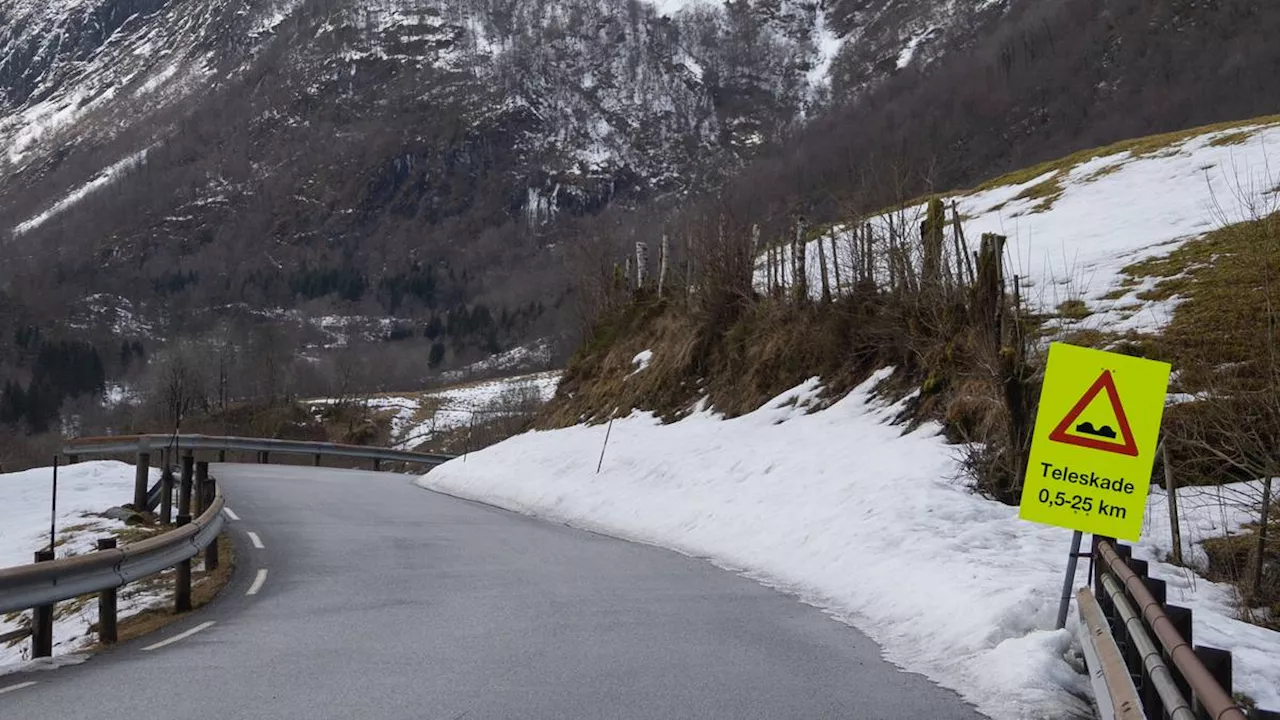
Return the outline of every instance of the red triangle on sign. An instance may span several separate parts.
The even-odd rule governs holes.
[[[1051,433],[1049,439],[1053,441],[1108,452],[1137,457],[1139,452],[1123,407],[1120,401],[1115,383],[1109,370],[1105,370]],[[1105,389],[1119,425],[1124,444],[1072,434],[1068,434],[1072,427],[1097,395]]]

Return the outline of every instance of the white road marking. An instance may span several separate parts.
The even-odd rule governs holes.
[[[175,636],[165,640],[143,648],[144,652],[158,649],[187,638],[215,624],[215,621],[208,621]]]
[[[36,685],[37,681],[29,681],[2,688],[0,688],[0,695],[10,692],[22,689]]]
[[[257,571],[257,574],[246,595],[251,596],[256,595],[262,587],[266,579],[268,571],[265,567]]]
[[[257,549],[266,549],[262,541],[256,532],[248,531],[247,534],[253,545]]]
[[[235,512],[229,508],[224,507],[223,511],[231,521],[236,521],[240,520],[239,516]]]

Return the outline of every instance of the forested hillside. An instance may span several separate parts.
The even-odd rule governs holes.
[[[1211,2],[933,0],[922,2],[784,0],[659,2],[440,0],[276,0],[75,0],[54,4],[21,1],[0,10],[0,355],[0,380],[21,389],[25,407],[72,403],[83,420],[98,392],[41,371],[36,334],[54,348],[84,343],[98,356],[107,394],[132,401],[151,395],[172,363],[201,368],[203,406],[323,393],[340,384],[375,389],[420,387],[439,375],[522,345],[547,349],[522,355],[542,367],[567,358],[634,242],[671,243],[671,266],[684,277],[721,236],[758,232],[761,245],[782,241],[802,215],[810,225],[871,211],[938,187],[963,187],[1025,164],[1128,136],[1274,112],[1280,8],[1246,0]],[[14,432],[53,426],[50,412],[7,410]]]

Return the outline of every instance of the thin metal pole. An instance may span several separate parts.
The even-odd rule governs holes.
[[[474,427],[475,413],[474,411],[470,411],[470,416],[468,430],[466,438],[464,442],[464,449],[463,462],[466,463],[469,452],[472,432]]]
[[[1083,535],[1082,531],[1073,531],[1071,546],[1066,573],[1064,578],[1062,595],[1055,626],[1056,629],[1063,629],[1066,623],[1074,582],[1077,567],[1078,557]]]
[[[49,544],[50,552],[54,551],[56,540],[56,519],[57,497],[57,485],[59,461],[58,456],[54,455],[51,504],[50,529],[50,542]]]
[[[602,448],[598,463],[596,475],[601,472],[604,456],[611,433],[611,429],[613,424],[614,418],[611,416],[607,427],[606,436],[602,445]]]

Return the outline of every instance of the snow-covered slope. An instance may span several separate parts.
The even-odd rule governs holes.
[[[438,437],[474,424],[481,424],[503,415],[519,415],[531,412],[554,397],[561,375],[559,370],[459,384],[420,393],[386,394],[355,400],[377,414],[389,416],[391,441],[398,449],[414,449]],[[320,399],[307,402],[317,411],[336,401],[332,399]]]
[[[996,719],[1090,717],[1087,680],[1072,663],[1073,632],[1052,630],[1071,532],[1018,520],[1016,509],[976,496],[960,483],[956,451],[932,424],[906,434],[889,422],[899,409],[873,400],[873,387],[891,371],[884,371],[827,409],[809,412],[821,389],[815,379],[779,397],[756,412],[727,421],[704,411],[667,426],[645,413],[614,422],[599,475],[595,470],[607,435],[604,425],[525,434],[438,468],[418,481],[424,487],[706,558],[803,598],[875,637],[891,661],[954,689]],[[1233,650],[1236,687],[1267,707],[1280,709],[1280,634],[1233,620],[1231,591],[1159,560],[1168,551],[1166,504],[1157,492],[1149,501],[1144,539],[1135,554],[1151,561],[1152,575],[1168,580],[1170,601],[1194,608],[1196,641]],[[1204,490],[1188,489],[1184,492],[1183,541],[1191,547],[1201,535],[1244,520],[1220,508]],[[1077,582],[1087,582],[1083,565]]]
[[[956,202],[971,252],[985,232],[1007,236],[1006,277],[1018,276],[1022,295],[1034,310],[1052,314],[1066,301],[1083,301],[1090,312],[1086,320],[1059,320],[1063,328],[1084,323],[1091,328],[1120,333],[1130,330],[1154,330],[1166,324],[1178,300],[1148,301],[1137,297],[1149,286],[1141,285],[1118,292],[1125,266],[1170,252],[1183,243],[1224,226],[1265,216],[1280,208],[1276,193],[1280,175],[1271,163],[1280,155],[1280,120],[1264,119],[1231,127],[1177,134],[1164,140],[1139,141],[1080,155],[1069,162],[1051,164],[1036,178],[1020,172],[1016,181],[944,196],[946,205]],[[844,281],[852,277],[853,240],[849,226],[837,225],[806,248],[808,286],[815,296],[820,293],[821,267],[816,244],[825,242],[829,258],[832,234]],[[927,209],[920,203],[869,219],[882,248],[892,228],[919,228]],[[757,267],[757,287],[767,287],[767,263],[762,255]],[[785,285],[791,285],[790,265],[784,261],[781,271]],[[881,257],[879,278],[889,277]],[[946,254],[954,258],[949,236]]]

